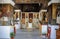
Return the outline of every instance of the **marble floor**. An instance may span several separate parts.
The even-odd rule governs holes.
[[[16,33],[16,35],[14,39],[41,39],[40,35],[39,30],[35,29],[36,30],[31,30],[29,31],[25,29],[20,29],[22,30],[18,29]],[[42,39],[46,39],[48,38],[43,37]]]
[[[40,33],[38,29],[30,29],[32,30],[24,29],[20,29],[16,30],[16,35],[14,39],[46,39],[48,38],[43,35],[42,36],[41,38]],[[59,28],[58,25],[47,25],[52,28],[51,29],[50,39],[56,39],[56,30],[54,30]]]

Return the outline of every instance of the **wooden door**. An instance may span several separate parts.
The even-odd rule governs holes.
[[[25,13],[22,13],[22,24],[25,24]]]
[[[33,13],[29,13],[29,23],[32,23],[33,19]]]

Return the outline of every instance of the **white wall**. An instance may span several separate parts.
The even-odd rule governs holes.
[[[48,4],[48,6],[53,3],[60,3],[60,0],[51,0]]]
[[[47,34],[47,30],[48,26],[46,25],[42,25],[42,34]]]
[[[59,26],[57,25],[49,25],[47,26],[51,27],[51,31],[50,38],[56,39],[56,30],[54,29],[59,29]]]
[[[0,26],[0,38],[10,38],[10,26]]]
[[[16,4],[11,0],[0,0],[0,4],[11,4],[13,6]]]

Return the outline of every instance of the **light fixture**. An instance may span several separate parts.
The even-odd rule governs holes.
[[[16,12],[20,12],[22,10],[13,10]]]

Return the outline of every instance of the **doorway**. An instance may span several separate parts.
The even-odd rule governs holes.
[[[32,28],[33,26],[33,13],[29,13],[29,19],[28,24],[28,28]]]
[[[25,13],[22,13],[21,25],[21,28],[26,28],[25,25]]]
[[[33,13],[29,13],[29,23],[32,23],[33,21]]]

